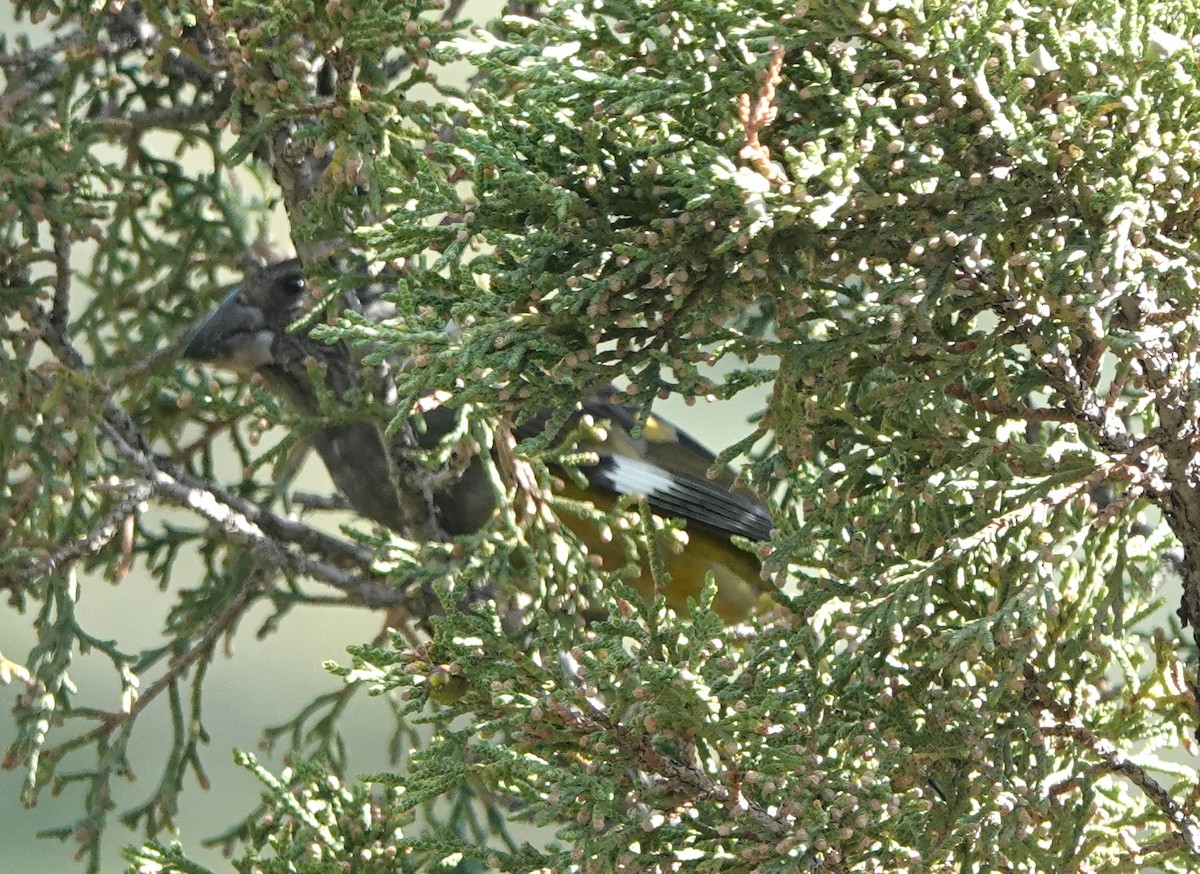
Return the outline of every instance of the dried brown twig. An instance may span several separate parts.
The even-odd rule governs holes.
[[[738,105],[739,118],[746,132],[746,143],[739,152],[739,156],[750,162],[755,169],[771,182],[778,185],[787,184],[789,180],[778,164],[772,161],[769,148],[760,141],[760,132],[774,122],[779,112],[775,103],[776,90],[782,82],[781,72],[786,50],[781,45],[775,51],[765,73],[765,77],[756,102],[752,104],[750,95],[745,93],[739,96]]]

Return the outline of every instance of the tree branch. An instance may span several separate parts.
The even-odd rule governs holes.
[[[1200,822],[1186,812],[1171,796],[1169,792],[1149,775],[1146,770],[1131,760],[1106,739],[1098,737],[1085,726],[1079,717],[1071,713],[1053,697],[1049,689],[1033,674],[1032,670],[1026,669],[1026,677],[1035,693],[1038,705],[1046,718],[1053,721],[1042,729],[1049,735],[1069,738],[1077,742],[1098,758],[1106,771],[1125,777],[1143,791],[1177,829],[1191,851],[1200,856]]]

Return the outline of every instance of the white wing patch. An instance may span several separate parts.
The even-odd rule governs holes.
[[[610,462],[603,471],[604,478],[608,480],[612,490],[618,493],[646,498],[654,494],[666,494],[672,491],[675,482],[672,476],[654,464],[630,457],[613,455],[609,457]]]
[[[624,455],[602,454],[598,465],[580,468],[593,487],[612,493],[646,499],[655,513],[690,521],[725,536],[736,534],[757,541],[768,540],[771,535],[772,523],[766,508],[750,494],[730,491],[722,485],[685,474],[674,473],[648,461]]]

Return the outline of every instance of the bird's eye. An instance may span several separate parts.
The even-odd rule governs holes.
[[[282,283],[282,288],[285,294],[289,297],[298,297],[306,291],[307,287],[306,281],[303,276],[296,275],[284,279]]]

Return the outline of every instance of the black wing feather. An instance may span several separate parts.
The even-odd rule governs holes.
[[[681,518],[722,536],[739,535],[754,541],[770,540],[773,525],[766,507],[749,492],[730,492],[722,485],[675,472],[662,471],[665,483],[649,489],[643,496],[653,511],[661,515]],[[592,487],[614,495],[631,494],[630,490],[622,487],[621,466],[623,462],[620,456],[602,453],[598,465],[580,468]]]

